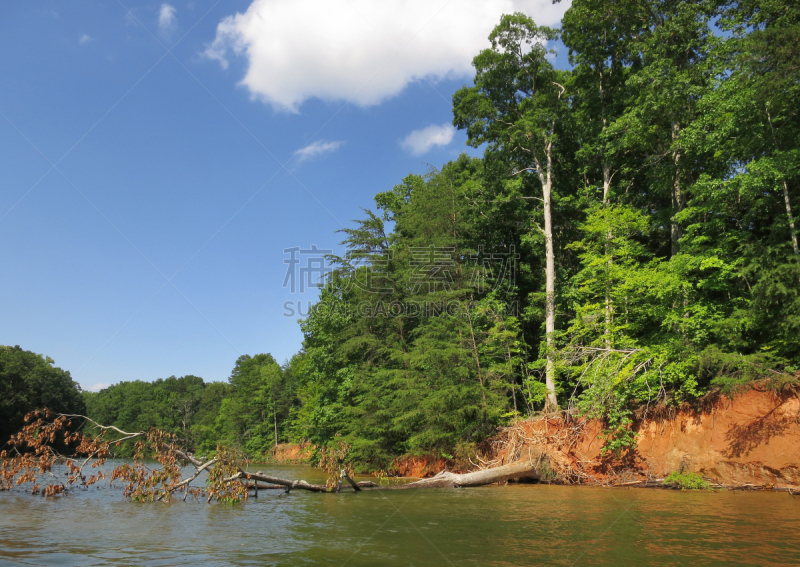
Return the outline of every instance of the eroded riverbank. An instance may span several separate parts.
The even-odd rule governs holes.
[[[632,429],[636,435],[636,446],[617,455],[603,451],[606,425],[601,421],[560,414],[523,420],[503,430],[474,461],[479,467],[491,467],[546,455],[555,481],[569,484],[616,485],[663,479],[675,471],[696,473],[714,484],[770,489],[775,488],[800,490],[800,388],[795,384],[780,391],[772,391],[757,384],[736,396],[710,395],[694,404],[677,407],[643,408],[636,414]],[[411,456],[396,460],[391,472],[407,478],[430,477],[443,470],[459,470],[442,458]],[[295,458],[309,447],[283,445],[275,456]]]
[[[637,412],[632,428],[636,435],[636,446],[617,455],[603,451],[605,426],[601,421],[584,419],[561,415],[521,421],[503,431],[493,445],[494,450],[487,464],[492,465],[515,461],[533,453],[546,453],[554,470],[563,481],[572,483],[615,484],[662,479],[674,471],[694,472],[714,483],[734,486],[749,485],[800,489],[800,401],[797,385],[775,392],[756,385],[737,396],[711,395],[692,405],[687,404],[676,408],[647,408]]]

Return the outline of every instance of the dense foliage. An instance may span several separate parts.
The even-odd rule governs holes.
[[[78,384],[72,380],[69,373],[55,366],[52,359],[24,350],[19,347],[0,346],[0,450],[4,447],[10,436],[22,428],[25,415],[38,408],[47,407],[58,412],[70,414],[85,414],[85,407]]]
[[[375,196],[377,208],[346,232],[347,257],[331,259],[336,267],[314,310],[301,324],[305,334],[304,352],[293,360],[301,405],[294,412],[293,434],[322,443],[341,433],[359,459],[379,467],[398,454],[423,452],[449,456],[487,437],[506,416],[541,410],[551,390],[559,403],[608,420],[608,449],[631,444],[631,411],[637,404],[674,403],[765,375],[786,376],[800,368],[800,263],[795,220],[800,187],[799,44],[800,10],[794,2],[775,0],[719,2],[574,0],[559,31],[541,27],[521,13],[505,16],[490,36],[491,46],[475,58],[475,81],[454,95],[454,125],[465,130],[470,144],[484,149],[483,159],[461,158],[423,176],[410,175],[392,190]],[[556,70],[544,45],[559,36],[570,50],[571,71]]]
[[[119,383],[96,393],[84,392],[88,416],[98,423],[114,426],[129,432],[146,431],[153,427],[175,436],[185,447],[204,453],[214,452],[219,444],[240,448],[255,456],[267,454],[276,443],[287,440],[288,418],[293,399],[289,372],[284,372],[268,353],[254,356],[244,355],[237,360],[228,383],[217,382],[205,383],[202,378],[190,375],[179,378],[171,377],[150,382],[136,381]],[[130,456],[134,450],[134,444],[130,443],[114,449],[116,455]]]
[[[183,438],[198,450],[211,451],[220,440],[258,455],[282,440],[348,444],[352,458],[371,468],[384,468],[396,455],[427,453],[452,458],[465,454],[512,417],[565,406],[606,420],[609,450],[632,444],[631,413],[638,404],[679,403],[718,387],[730,388],[759,376],[788,376],[800,369],[800,254],[796,226],[800,183],[800,6],[788,0],[573,0],[559,30],[541,27],[521,13],[504,16],[489,38],[492,45],[474,58],[475,80],[453,95],[454,122],[484,157],[463,156],[423,175],[410,175],[390,190],[375,195],[376,206],[344,232],[346,255],[327,258],[333,269],[309,315],[300,323],[305,337],[302,351],[281,369],[268,354],[239,358],[228,384],[206,384],[194,376],[121,384],[85,397],[91,417],[132,431],[156,425]],[[571,70],[556,70],[545,44],[559,37],[568,48]]]

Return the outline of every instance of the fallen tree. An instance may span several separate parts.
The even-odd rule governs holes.
[[[202,496],[208,500],[237,501],[247,499],[251,490],[265,489],[304,490],[314,492],[341,492],[345,480],[352,491],[476,487],[522,478],[539,479],[546,459],[543,455],[506,465],[462,474],[444,471],[431,478],[404,484],[380,486],[370,481],[354,482],[352,470],[346,460],[348,446],[341,441],[323,451],[321,466],[329,475],[327,484],[313,484],[303,480],[285,479],[247,470],[247,460],[236,450],[220,446],[212,459],[199,458],[181,448],[176,437],[154,428],[147,431],[125,432],[115,427],[99,424],[85,416],[57,414],[45,409],[27,414],[24,428],[9,440],[10,450],[0,451],[0,490],[10,490],[13,486],[29,485],[32,493],[54,496],[80,486],[87,487],[107,477],[102,467],[112,454],[111,448],[125,441],[136,440],[133,462],[116,466],[110,473],[111,482],[119,480],[124,483],[124,495],[138,501],[167,501],[175,494]],[[55,475],[53,468],[60,465],[67,467],[65,474]],[[80,430],[89,425],[97,435],[86,435]],[[191,485],[203,475],[206,483],[200,487]],[[97,470],[87,478],[83,471],[86,467]],[[118,435],[116,439],[107,439],[108,434]],[[153,459],[159,464],[154,466],[148,459]],[[187,474],[185,470],[190,466],[194,468]]]
[[[462,488],[483,486],[515,479],[526,478],[537,480],[541,478],[540,468],[543,460],[539,458],[536,462],[530,460],[517,462],[507,465],[460,474],[447,471],[443,471],[432,477],[408,483],[386,486],[380,486],[370,481],[364,481],[356,483],[348,477],[349,482],[355,490],[366,489],[390,489],[453,488]],[[248,479],[267,482],[285,487],[290,490],[295,488],[319,492],[329,491],[326,485],[310,484],[304,481],[291,481],[256,473],[246,473],[242,471],[241,475]]]
[[[540,455],[536,460],[528,459],[502,466],[484,469],[468,473],[460,474],[444,471],[439,473],[433,477],[407,484],[402,488],[457,488],[476,487],[523,478],[537,480],[541,479],[541,469],[545,458]]]

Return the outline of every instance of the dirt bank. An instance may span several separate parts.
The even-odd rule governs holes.
[[[285,443],[274,446],[271,452],[272,457],[276,463],[291,464],[305,463],[309,460],[315,447],[310,444],[297,444]]]
[[[467,472],[447,467],[447,461],[442,458],[419,456],[407,456],[396,459],[388,472],[392,475],[411,478],[427,478],[447,469],[453,472]]]
[[[636,447],[619,455],[603,454],[603,422],[563,416],[525,420],[505,429],[493,443],[490,457],[482,462],[483,466],[496,466],[543,452],[548,455],[554,472],[562,480],[569,482],[611,484],[643,480],[662,479],[675,470],[694,472],[720,484],[733,485],[753,484],[800,488],[800,388],[795,384],[777,393],[756,386],[732,398],[721,395],[710,395],[693,405],[638,412],[633,428],[637,433]]]

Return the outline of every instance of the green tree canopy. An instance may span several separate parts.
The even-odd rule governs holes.
[[[19,347],[0,346],[0,444],[5,444],[9,437],[22,427],[24,416],[31,411],[45,407],[60,413],[84,414],[86,410],[79,385],[71,379],[69,372],[54,366],[54,361],[48,357],[24,350]]]

